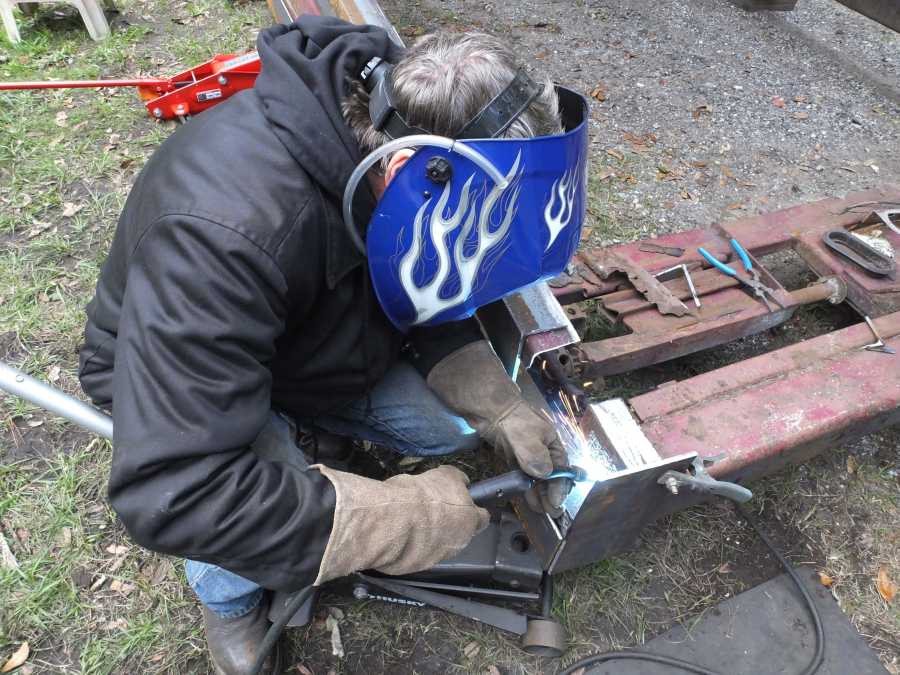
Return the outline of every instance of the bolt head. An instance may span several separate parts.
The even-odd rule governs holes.
[[[224,75],[220,75],[218,78],[218,83],[223,86],[227,85],[228,81],[228,80]]]
[[[369,595],[368,591],[366,587],[361,585],[356,585],[353,589],[353,595],[355,599],[360,600],[366,599]]]
[[[159,109],[158,107],[153,109],[152,113],[153,113],[154,117],[158,118],[162,118],[163,114],[163,112],[160,107]]]

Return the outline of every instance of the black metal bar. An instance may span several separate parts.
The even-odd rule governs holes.
[[[553,577],[545,572],[542,584],[541,592],[542,614],[543,618],[552,618],[552,609],[554,588],[553,583]]]
[[[501,599],[528,601],[533,601],[541,599],[542,595],[532,592],[511,591],[500,589],[472,586],[445,584],[440,583],[408,580],[401,578],[394,580],[407,585],[432,590],[475,595],[479,595]]]
[[[433,607],[522,636],[527,630],[527,619],[525,615],[511,610],[483,603],[434,592],[405,584],[360,574],[359,577],[367,583],[397,595],[428,604]]]

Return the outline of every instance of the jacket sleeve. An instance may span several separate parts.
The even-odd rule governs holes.
[[[447,356],[468,344],[485,338],[475,317],[463,320],[432,326],[413,328],[410,332],[408,338],[408,359],[426,380],[432,368]]]
[[[274,355],[274,341],[282,330],[287,291],[285,279],[275,262],[243,235],[218,224],[194,217],[168,216],[151,225],[138,244],[129,264],[116,348],[113,390],[114,450],[109,489],[110,502],[136,542],[153,550],[216,564],[271,589],[294,590],[315,580],[333,522],[335,496],[331,483],[318,472],[258,458],[248,447],[265,424],[270,412],[271,375],[267,365]]]

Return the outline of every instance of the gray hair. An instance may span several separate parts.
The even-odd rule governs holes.
[[[393,71],[393,97],[395,106],[408,124],[442,136],[454,138],[473,117],[511,82],[519,68],[512,50],[499,39],[484,33],[452,33],[440,32],[422,37],[409,49]],[[501,135],[507,138],[520,138],[555,134],[561,132],[558,98],[551,80],[544,79],[540,93],[529,106]],[[352,80],[349,94],[342,106],[345,119],[355,134],[362,153],[366,155],[391,139],[373,127],[368,110],[369,97],[359,80]]]

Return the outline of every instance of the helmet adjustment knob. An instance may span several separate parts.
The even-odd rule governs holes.
[[[453,171],[451,163],[445,157],[433,156],[427,161],[426,168],[426,176],[436,183],[443,184],[448,182],[452,176]]]

